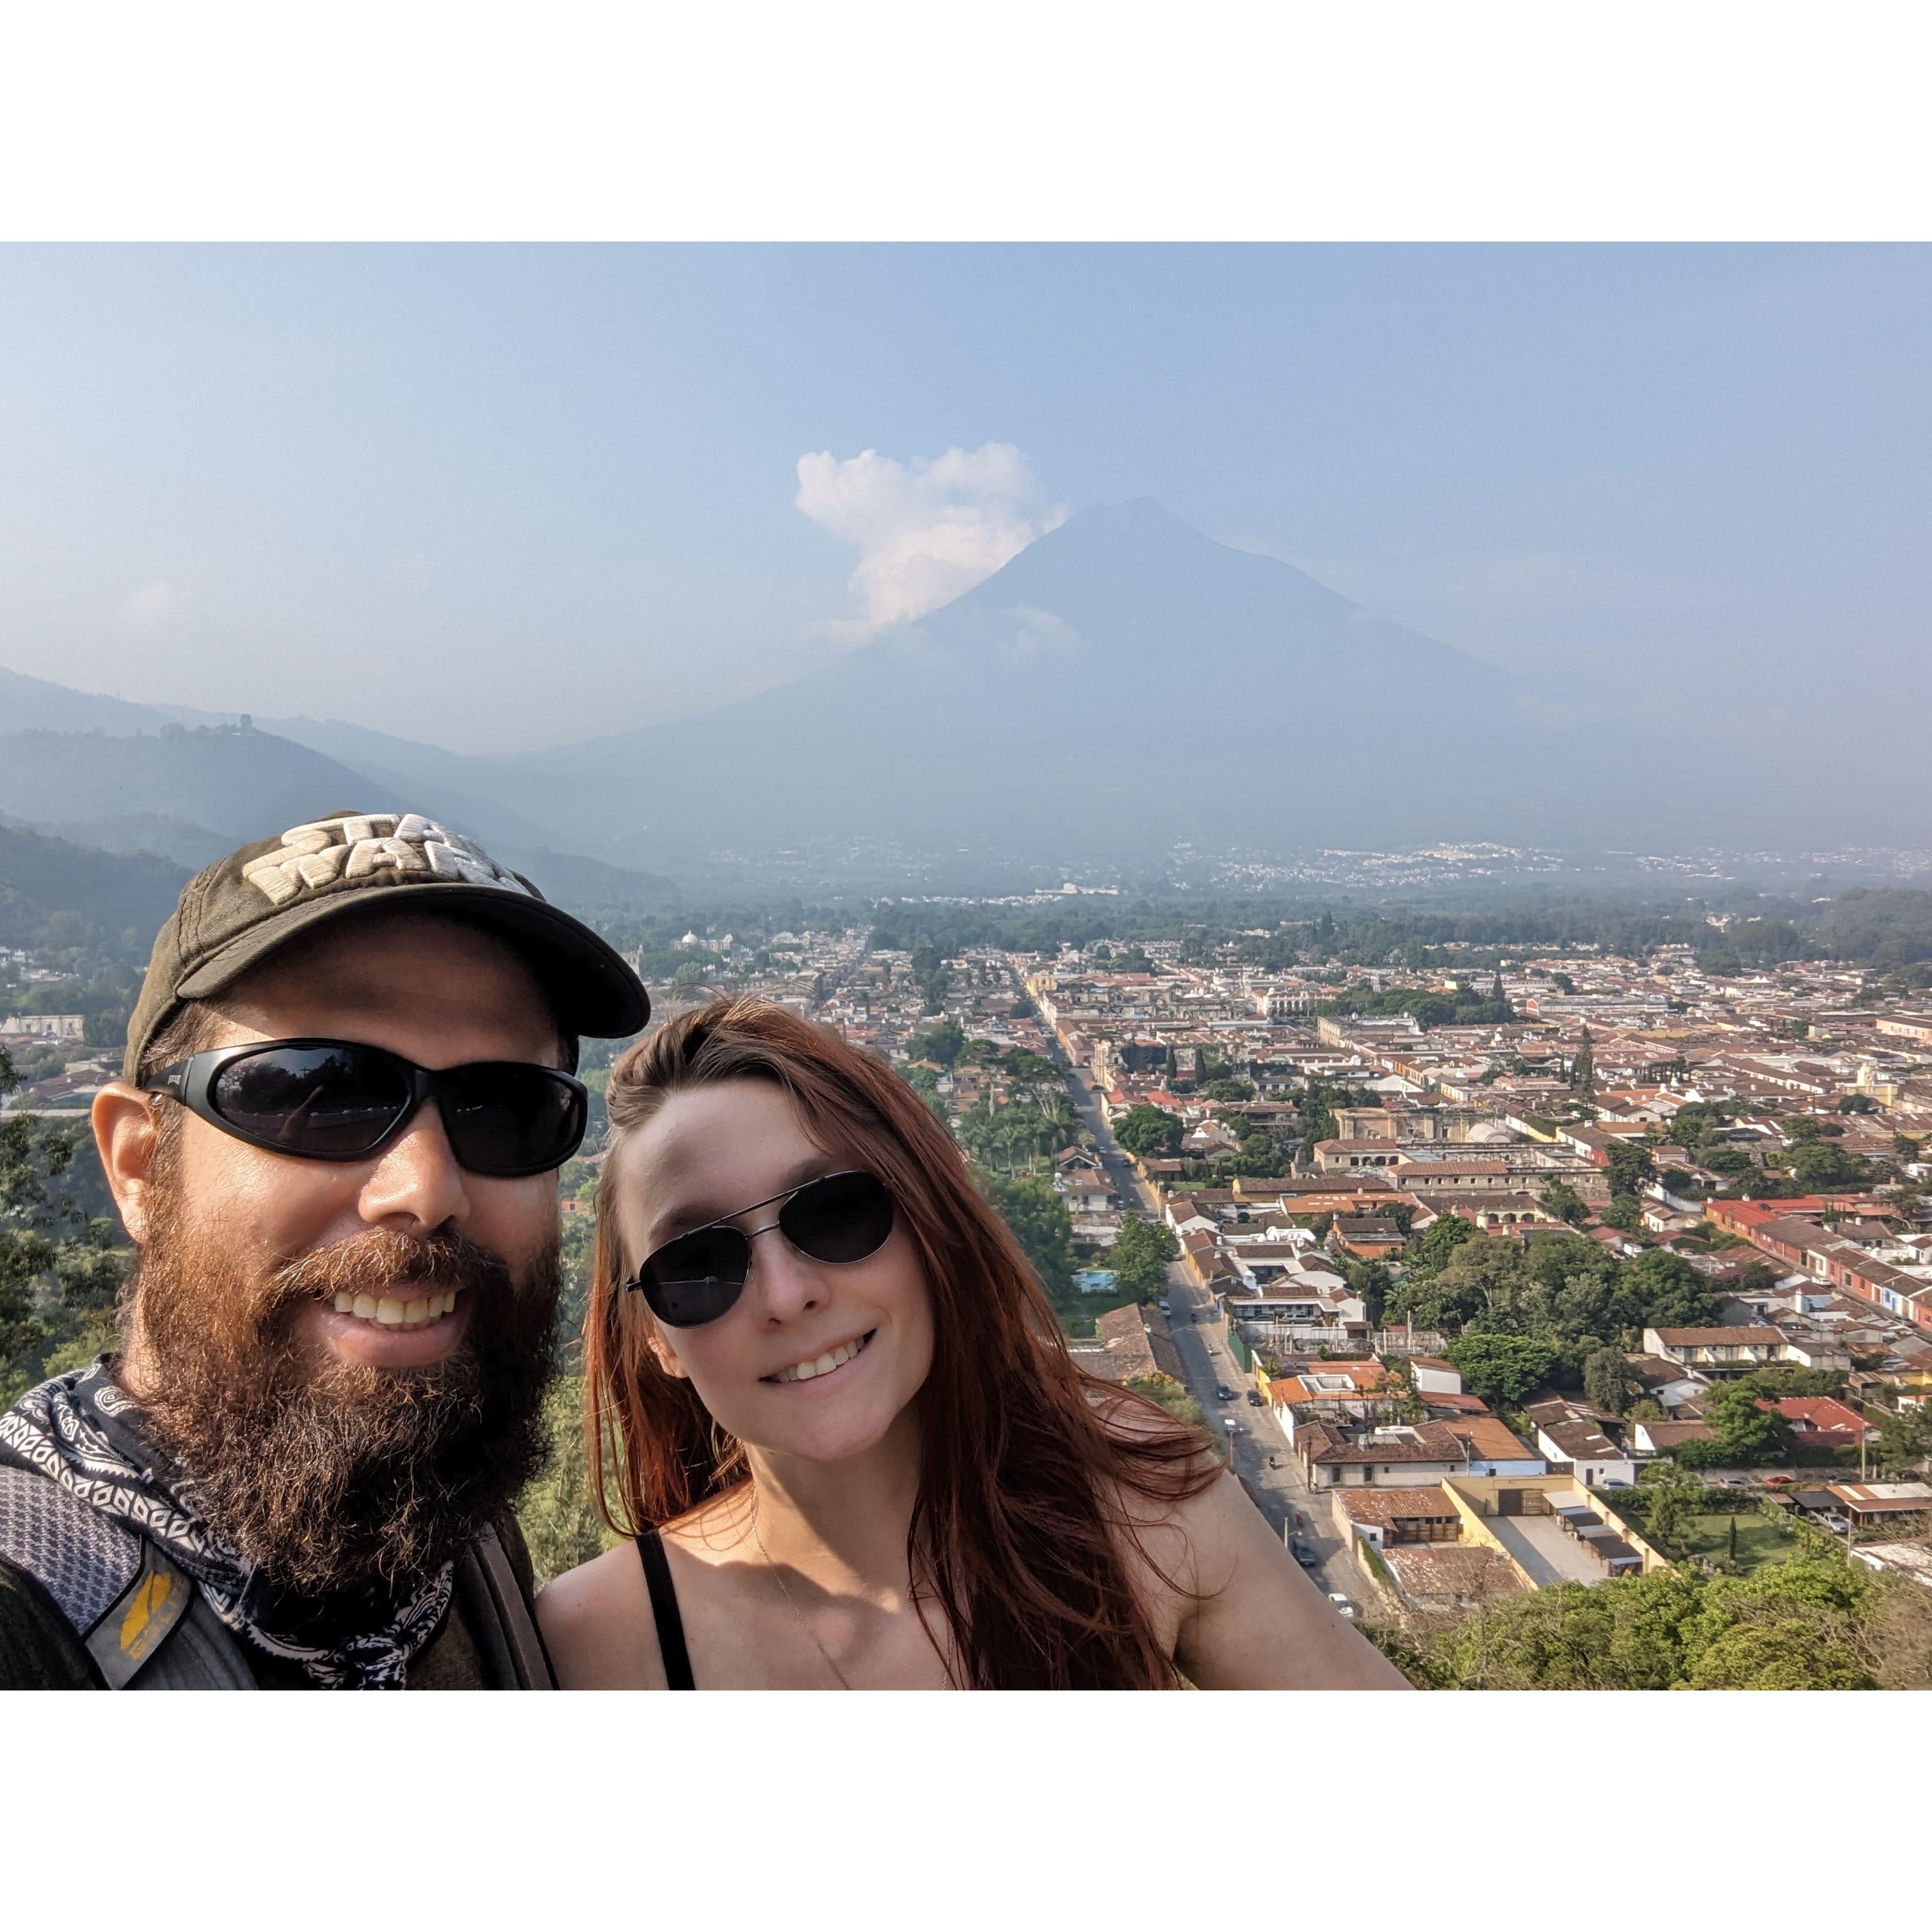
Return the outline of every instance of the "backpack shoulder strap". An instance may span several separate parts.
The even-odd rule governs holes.
[[[35,1469],[0,1463],[0,1556],[38,1580],[78,1635],[86,1638],[136,1582],[142,1571],[143,1538],[70,1494],[58,1483]]]
[[[107,1688],[253,1688],[254,1682],[238,1644],[206,1604],[192,1580],[152,1543],[85,1503],[38,1471],[0,1465],[0,1557],[37,1581],[81,1641]]]
[[[0,1692],[29,1690],[97,1690],[106,1688],[96,1666],[63,1613],[37,1577],[0,1556]]]
[[[87,1646],[110,1689],[124,1690],[186,1616],[196,1593],[192,1581],[154,1546],[143,1539],[141,1543],[142,1564],[134,1579],[85,1638]]]
[[[466,1618],[496,1688],[548,1690],[556,1688],[554,1674],[519,1577],[493,1525],[487,1524],[457,1564],[457,1594]]]
[[[174,1620],[125,1688],[137,1690],[254,1690],[260,1688],[240,1641],[218,1618],[203,1593],[183,1576],[184,1610]]]

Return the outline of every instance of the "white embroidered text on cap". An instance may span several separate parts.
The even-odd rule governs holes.
[[[340,877],[357,879],[384,869],[526,893],[528,889],[475,844],[420,814],[355,815],[299,825],[284,833],[280,850],[264,854],[242,867],[242,875],[278,907],[292,902],[306,889],[320,888]]]

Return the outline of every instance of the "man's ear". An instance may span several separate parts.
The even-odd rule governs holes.
[[[144,1244],[148,1235],[152,1193],[152,1168],[157,1142],[154,1096],[116,1081],[101,1090],[92,1103],[91,1122],[102,1169],[128,1237],[138,1246]]]

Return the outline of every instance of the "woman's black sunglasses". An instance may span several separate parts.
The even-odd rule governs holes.
[[[300,1158],[346,1162],[371,1157],[400,1133],[426,1100],[434,1099],[451,1150],[460,1166],[478,1174],[506,1178],[532,1175],[560,1167],[580,1145],[587,1120],[587,1091],[579,1081],[556,1070],[522,1061],[478,1062],[442,1070],[425,1070],[384,1048],[324,1039],[253,1042],[199,1053],[158,1072],[142,1083],[145,1088],[170,1094],[209,1124],[250,1144]]]
[[[776,1227],[800,1253],[822,1263],[844,1264],[861,1261],[878,1252],[892,1233],[895,1215],[893,1198],[881,1181],[867,1172],[836,1173],[748,1206],[734,1214],[677,1237],[654,1250],[624,1288],[641,1290],[655,1316],[670,1327],[694,1327],[719,1318],[735,1304],[747,1282],[752,1261],[752,1238]],[[748,1233],[730,1222],[779,1203],[774,1220]]]

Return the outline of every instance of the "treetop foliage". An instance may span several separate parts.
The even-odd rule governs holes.
[[[1588,1586],[1576,1583],[1507,1597],[1479,1608],[1450,1630],[1420,1634],[1364,1627],[1413,1682],[1429,1688],[1613,1690],[1922,1688],[1932,1650],[1932,1594],[1911,1581],[1879,1577],[1826,1550],[1806,1549],[1784,1562],[1768,1564],[1747,1575],[1701,1575],[1685,1565]]]
[[[1658,1248],[1628,1262],[1578,1235],[1538,1235],[1522,1246],[1508,1237],[1486,1237],[1459,1216],[1444,1216],[1430,1228],[1390,1300],[1392,1317],[1412,1316],[1418,1325],[1459,1331],[1466,1341],[1478,1336],[1517,1337],[1539,1344],[1549,1353],[1544,1376],[1558,1387],[1580,1388],[1588,1358],[1604,1348],[1636,1349],[1646,1326],[1705,1326],[1717,1319],[1717,1303],[1703,1277],[1683,1257]],[[1514,1401],[1497,1366],[1495,1391]],[[1496,1354],[1482,1357],[1485,1363],[1529,1358]]]

